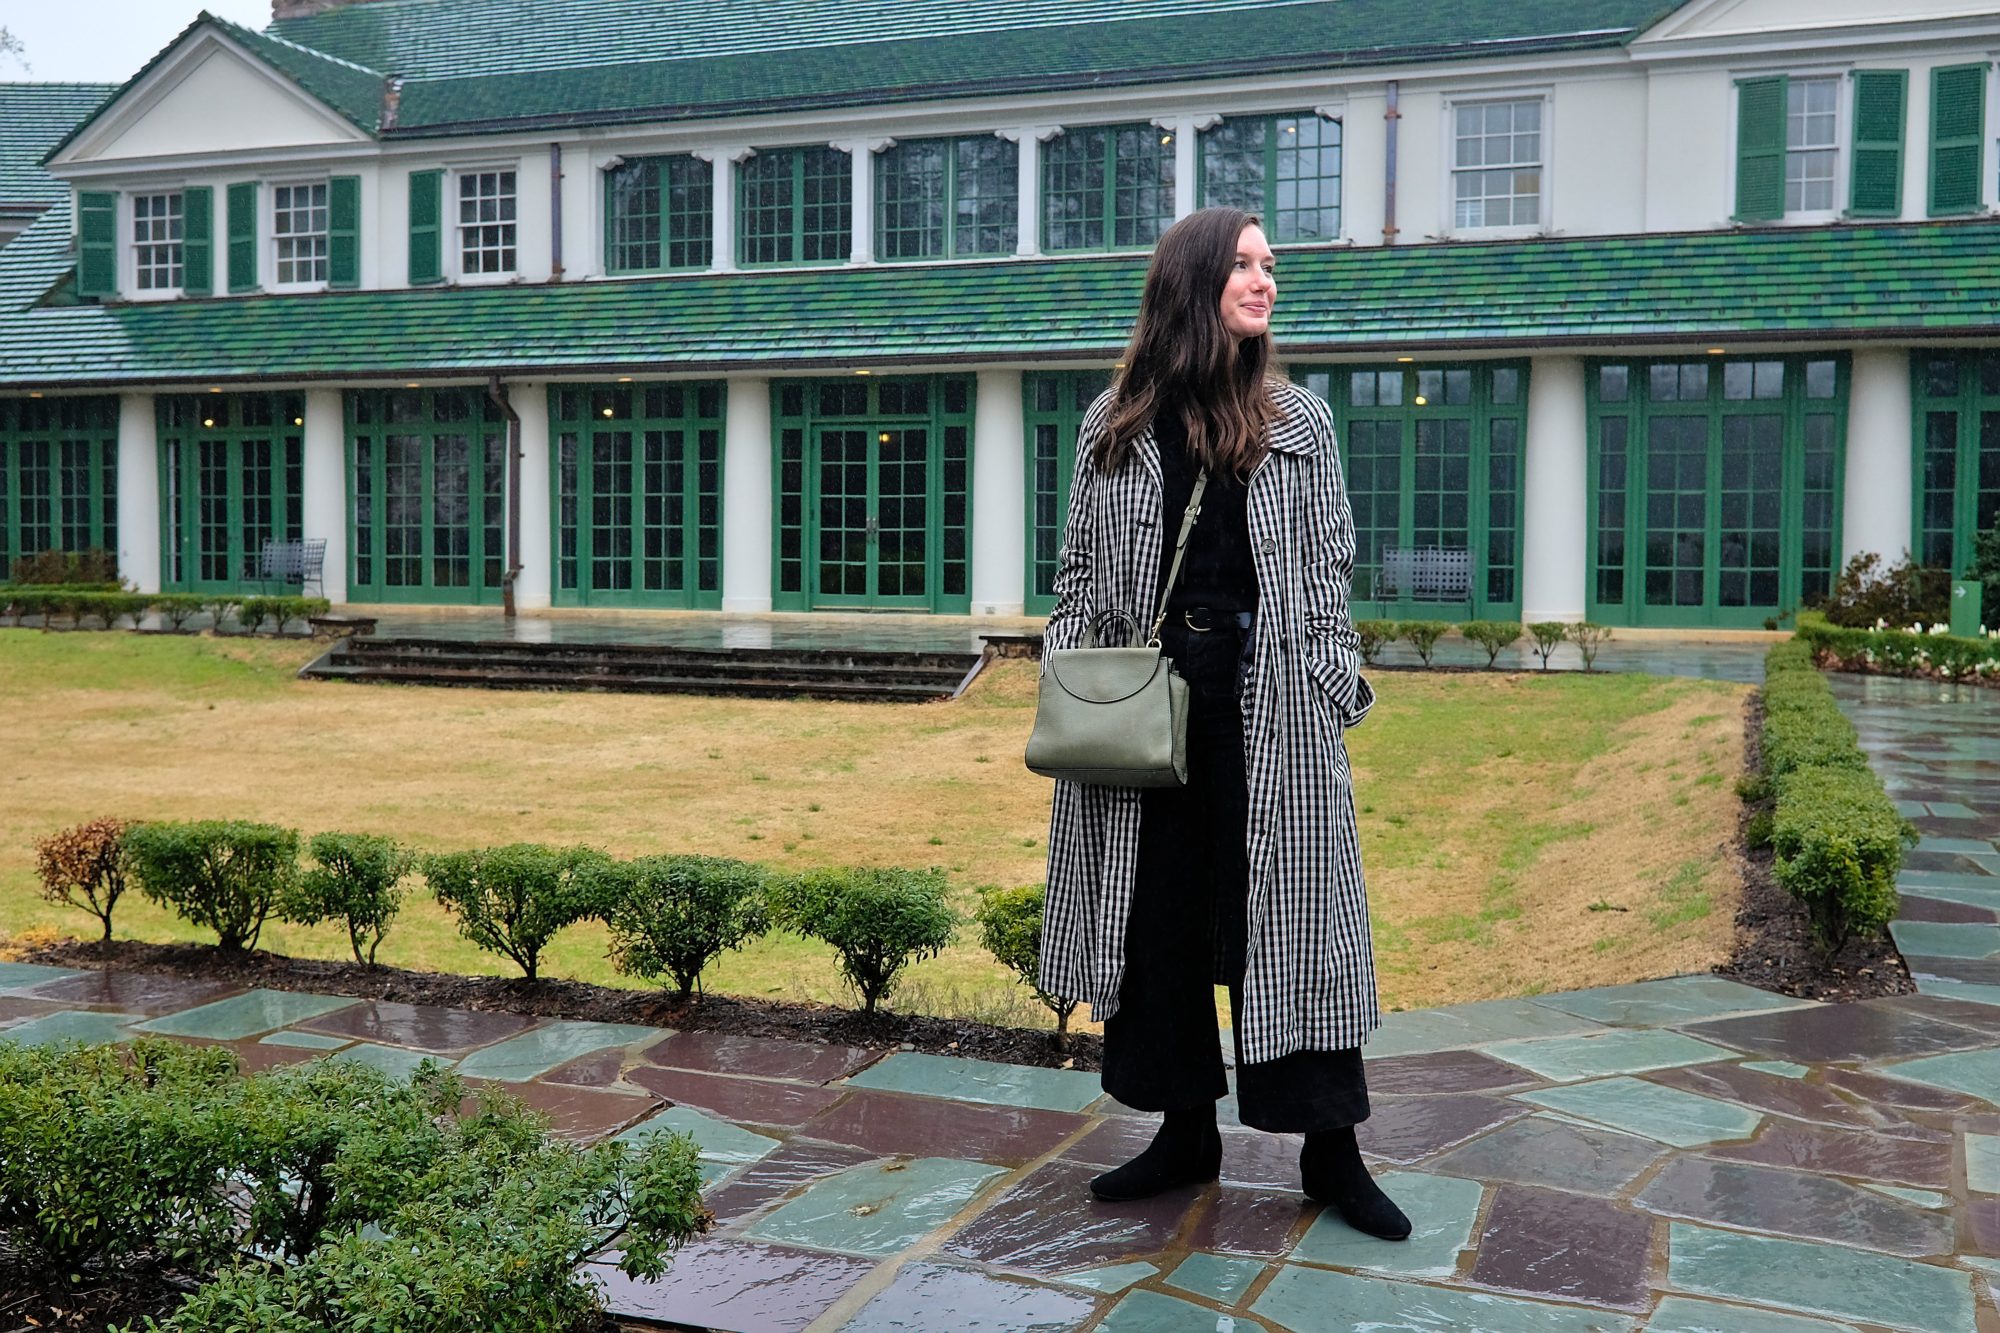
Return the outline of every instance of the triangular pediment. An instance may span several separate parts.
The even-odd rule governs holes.
[[[1833,29],[1864,29],[1871,26],[1904,25],[1961,20],[2000,21],[1991,0],[1901,0],[1886,6],[1879,0],[1694,0],[1646,30],[1632,45],[1711,39],[1754,38],[1762,35]]]
[[[49,165],[58,169],[65,163],[100,163],[363,142],[370,138],[364,131],[211,24],[198,24],[128,84],[56,152]]]

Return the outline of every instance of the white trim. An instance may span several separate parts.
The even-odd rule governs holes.
[[[1436,237],[1448,240],[1492,240],[1536,237],[1555,233],[1553,175],[1555,85],[1542,85],[1449,93],[1441,99],[1440,140],[1438,149],[1439,221]],[[1538,222],[1531,224],[1461,227],[1456,224],[1456,111],[1461,106],[1532,102],[1540,104]],[[1343,123],[1342,187],[1343,203],[1346,192],[1346,128]],[[1346,234],[1346,212],[1343,207],[1342,230]]]
[[[286,176],[259,181],[256,249],[259,286],[264,291],[282,294],[312,293],[330,290],[331,262],[331,176]],[[327,191],[327,257],[328,279],[281,284],[277,279],[276,195],[279,189],[323,184]],[[228,229],[225,221],[223,232],[221,279],[216,285],[218,293],[227,294],[227,261]],[[225,200],[223,210],[226,214],[226,186],[218,186],[218,196]]]
[[[444,197],[441,204],[446,216],[440,219],[449,241],[442,266],[446,283],[463,286],[503,285],[521,281],[523,226],[521,207],[522,164],[518,159],[511,162],[489,160],[446,166]],[[512,197],[515,203],[515,215],[510,224],[513,228],[514,266],[507,270],[489,273],[465,273],[463,266],[463,230],[467,225],[460,220],[461,178],[488,172],[511,172],[515,176]]]
[[[122,299],[134,302],[167,301],[181,299],[184,295],[187,238],[185,200],[188,184],[177,184],[173,186],[119,193],[116,237],[119,249],[118,270],[118,286]],[[182,247],[181,265],[183,282],[169,287],[140,288],[139,275],[136,205],[139,199],[175,196],[181,197]],[[211,290],[213,290],[213,240],[211,234]],[[213,229],[213,210],[211,206],[211,233]]]

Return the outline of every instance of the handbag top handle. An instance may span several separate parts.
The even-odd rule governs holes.
[[[1209,478],[1205,467],[1197,478],[1177,537],[1174,557],[1168,578],[1161,592],[1157,615],[1148,635],[1147,646],[1157,648],[1161,647],[1161,636],[1171,596],[1181,570],[1187,544],[1193,527],[1200,511],[1200,503]]]

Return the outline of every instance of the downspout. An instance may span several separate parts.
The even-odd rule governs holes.
[[[503,575],[503,616],[510,621],[517,616],[515,589],[521,567],[521,478],[522,456],[520,419],[511,405],[505,388],[497,373],[490,376],[487,388],[488,399],[502,412],[508,422],[507,547],[507,563]]]
[[[562,146],[560,142],[552,142],[550,146],[551,188],[551,227],[552,251],[551,282],[560,282],[564,275],[563,250],[562,161]]]
[[[1398,129],[1401,116],[1399,108],[1399,81],[1391,80],[1386,85],[1387,99],[1386,112],[1385,195],[1383,237],[1383,245],[1393,245],[1398,232],[1396,221],[1396,203],[1398,156]]]

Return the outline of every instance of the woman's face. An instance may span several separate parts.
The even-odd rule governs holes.
[[[1250,224],[1239,235],[1234,263],[1221,297],[1221,317],[1226,330],[1237,339],[1260,337],[1267,332],[1277,292],[1274,256],[1260,227]]]

